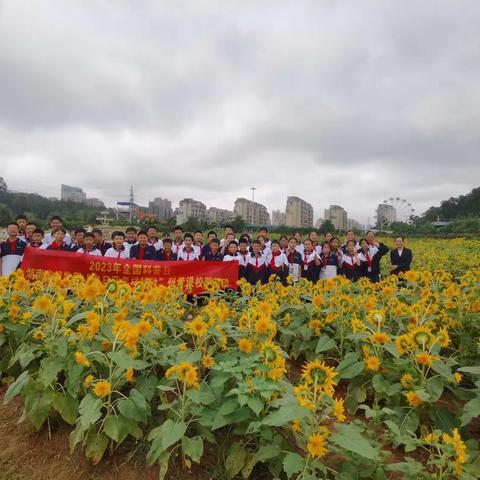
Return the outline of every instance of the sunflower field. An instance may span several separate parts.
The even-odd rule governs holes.
[[[48,275],[31,284],[20,271],[0,280],[0,370],[5,387],[3,402],[22,397],[23,419],[38,429],[48,429],[55,421],[71,425],[70,450],[81,449],[94,464],[124,448],[143,453],[144,464],[157,464],[162,479],[174,465],[188,472],[207,460],[215,459],[210,478],[324,479],[480,479],[480,268],[480,242],[450,240],[447,248],[432,249],[426,240],[413,244],[416,270],[406,273],[404,278],[386,277],[378,285],[362,280],[354,284],[340,277],[314,284],[304,280],[284,286],[272,278],[268,284],[254,287],[241,281],[238,292],[223,292],[213,283],[207,296],[187,298],[180,290],[144,282],[132,286],[115,280],[103,284],[97,277]]]

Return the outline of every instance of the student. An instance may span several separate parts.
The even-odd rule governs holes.
[[[180,226],[176,226],[174,229],[174,240],[172,245],[172,249],[174,253],[178,256],[178,255],[180,251],[184,246],[184,242],[183,238],[184,234],[183,228]]]
[[[342,260],[342,266],[341,270],[343,275],[348,279],[353,281],[357,281],[360,277],[362,273],[361,261],[356,248],[356,241],[352,239],[347,241],[346,246],[346,251],[343,255]]]
[[[229,244],[228,235],[233,235],[233,240],[235,240],[235,235],[233,227],[230,225],[226,225],[224,229],[224,238],[220,240],[220,245],[222,249],[226,248],[228,245]]]
[[[413,258],[412,251],[404,246],[405,241],[404,237],[400,236],[395,239],[395,244],[396,248],[390,252],[391,268],[391,274],[397,275],[401,272],[406,272],[410,270],[411,265]]]
[[[126,248],[125,243],[125,234],[120,231],[114,231],[111,236],[112,240],[112,246],[106,251],[104,255],[105,257],[121,259],[125,259],[129,258],[129,249]]]
[[[168,238],[163,238],[163,249],[157,252],[156,259],[156,260],[163,261],[176,261],[177,257],[175,253],[173,253],[172,248],[172,239]]]
[[[50,220],[50,222],[51,232],[44,235],[44,243],[48,245],[54,241],[53,235],[55,231],[61,228],[63,228],[63,221],[61,217],[59,216],[52,216]],[[65,233],[64,242],[68,245],[70,245],[72,240],[70,235],[65,231]]]
[[[154,247],[156,252],[163,248],[163,242],[158,237],[158,230],[156,226],[152,225],[150,225],[147,230],[146,232],[148,237],[148,244]],[[138,239],[138,234],[137,237]]]
[[[296,249],[297,245],[297,241],[295,237],[291,237],[288,242],[288,247],[285,253],[287,257],[289,269],[289,275],[293,278],[294,282],[300,280],[302,267],[303,265],[302,256],[298,250]]]
[[[311,231],[309,235],[309,239],[311,240],[313,248],[317,253],[317,255],[320,255],[322,248],[319,244],[318,241],[318,235],[316,231]]]
[[[223,255],[220,248],[220,242],[221,241],[216,238],[215,238],[210,241],[210,248],[209,250],[204,257],[204,260],[209,261],[222,261],[223,259]]]
[[[201,254],[201,258],[205,258],[206,254],[210,251],[210,242],[213,238],[217,238],[217,236],[216,232],[212,231],[209,231],[207,235],[207,243],[203,246]]]
[[[266,258],[266,257],[270,252],[271,254],[271,250],[267,244],[264,237],[260,235],[257,238],[257,240],[260,244],[261,245],[260,250],[263,256]]]
[[[280,248],[280,249],[284,254],[288,248],[288,238],[286,235],[282,235],[279,240]]]
[[[309,238],[304,243],[304,250],[302,256],[302,277],[307,279],[315,283],[318,279],[319,275],[318,267],[320,263],[316,250],[314,250],[312,242]]]
[[[375,235],[373,231],[369,230],[366,235],[366,240],[368,244],[369,253],[372,257],[380,251],[382,253],[381,257],[382,256],[388,253],[389,249],[386,245],[381,242],[380,242],[375,239]],[[380,269],[379,272],[380,274]]]
[[[347,243],[350,241],[354,241],[355,245],[355,250],[356,248],[357,252],[360,247],[355,237],[355,232],[352,230],[348,230],[346,233],[346,237],[345,242],[346,243],[342,244],[341,249],[343,253],[347,253]]]
[[[250,256],[249,245],[250,244],[249,239],[245,237],[241,237],[239,240],[238,250],[239,264],[239,278],[247,278],[247,270],[248,260]]]
[[[105,255],[106,251],[113,246],[112,245],[111,243],[104,240],[102,231],[98,228],[93,228],[92,232],[94,236],[96,248],[97,249],[101,251],[102,255]]]
[[[30,240],[28,244],[30,247],[37,248],[41,248],[43,244],[44,231],[40,228],[36,228],[32,233],[30,237]]]
[[[24,238],[19,237],[28,243],[32,240],[31,239],[33,233],[37,227],[35,223],[31,222],[26,223],[25,232]]]
[[[16,270],[23,256],[27,243],[18,237],[19,228],[17,223],[8,223],[6,231],[8,236],[6,240],[0,243],[0,268],[2,276],[7,276]]]
[[[129,253],[131,246],[135,245],[137,242],[137,229],[134,227],[128,227],[125,231],[125,237],[124,244],[125,248],[127,251],[127,258],[129,258]]]
[[[271,242],[268,237],[269,233],[269,229],[266,227],[262,227],[259,231],[259,237],[263,237],[264,241],[266,247],[270,249],[270,246]]]
[[[343,252],[341,249],[340,245],[340,241],[338,237],[333,237],[330,241],[331,248],[331,252],[335,254],[336,255],[338,259],[338,264],[340,268],[342,262],[343,256]]]
[[[328,242],[332,242],[331,241],[333,237],[333,234],[329,232],[328,232],[325,234],[324,241]]]
[[[193,247],[198,258],[200,260],[202,259],[203,243],[203,233],[199,230],[195,231],[194,234],[193,239],[194,237]]]
[[[52,250],[70,252],[72,251],[69,245],[65,242],[65,240],[67,234],[64,228],[61,227],[53,232],[53,241],[47,245],[45,249]]]
[[[84,236],[83,242],[83,246],[77,249],[75,253],[82,254],[92,256],[102,256],[101,251],[96,247],[95,242],[95,237],[93,232],[86,232]]]
[[[227,253],[223,256],[223,261],[236,261],[239,265],[240,268],[240,262],[242,258],[238,253],[238,246],[236,241],[231,241],[228,245],[227,249]]]
[[[319,258],[320,260],[320,268],[319,279],[322,280],[332,278],[337,276],[339,264],[339,260],[337,255],[331,251],[331,245],[329,241],[325,241],[322,245],[322,251]]]
[[[271,240],[271,252],[266,256],[267,272],[268,278],[272,275],[277,275],[282,282],[282,283],[286,283],[286,278],[288,274],[288,269],[289,263],[286,255],[281,251],[279,242],[275,240]]]
[[[83,228],[78,228],[74,230],[73,241],[70,246],[70,247],[72,251],[76,251],[80,248],[84,248],[84,239],[86,232],[87,231]]]
[[[17,224],[18,228],[18,238],[19,238],[24,241],[27,241],[26,228],[27,222],[27,218],[25,215],[21,214],[16,216],[15,223]]]
[[[302,233],[299,231],[298,231],[294,233],[294,237],[297,243],[296,248],[297,251],[302,255],[303,255],[304,247],[302,240]]]
[[[144,260],[155,260],[156,256],[156,251],[155,246],[149,243],[149,238],[147,232],[141,231],[137,234],[137,243],[131,246],[129,253],[129,258],[133,259]]]
[[[247,281],[254,286],[257,282],[266,283],[267,279],[267,270],[266,266],[265,259],[261,252],[261,243],[257,240],[252,243],[252,253],[248,256],[247,271]]]
[[[179,251],[177,255],[177,261],[197,261],[198,258],[193,247],[193,237],[190,233],[186,233],[183,238],[183,247]]]
[[[383,243],[379,247],[373,246],[365,239],[361,239],[359,243],[360,247],[359,257],[361,261],[362,271],[362,276],[370,279],[374,283],[378,283],[380,280],[380,264],[381,258],[390,250]]]
[[[221,249],[222,254],[225,254],[227,250],[229,243],[233,241],[236,241],[233,233],[230,233],[226,236],[224,245]]]

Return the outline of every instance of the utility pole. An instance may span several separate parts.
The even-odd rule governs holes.
[[[256,187],[252,187],[250,188],[252,192],[252,202],[256,201],[255,200],[255,193]]]

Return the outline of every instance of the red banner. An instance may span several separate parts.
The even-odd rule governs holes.
[[[38,275],[48,271],[76,274],[80,274],[86,277],[91,274],[95,274],[105,281],[112,279],[119,279],[130,283],[147,279],[153,279],[157,284],[181,286],[186,293],[197,294],[205,291],[205,285],[219,279],[222,288],[237,289],[238,271],[238,262],[193,261],[189,262],[181,261],[156,261],[121,259],[97,256],[92,256],[70,252],[57,251],[34,248],[26,248],[21,264],[21,268],[28,279],[35,279]]]

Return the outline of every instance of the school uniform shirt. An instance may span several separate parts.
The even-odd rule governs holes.
[[[362,273],[362,266],[356,264],[356,259],[355,255],[351,255],[348,253],[344,253],[342,260],[342,274],[347,278],[354,281],[358,280]]]
[[[177,258],[176,254],[171,251],[168,253],[163,249],[159,251],[158,251],[156,255],[156,260],[161,261],[175,261],[178,259]]]
[[[199,260],[203,258],[203,253],[202,255],[203,249],[203,244],[194,244],[192,247],[194,250]]]
[[[254,285],[259,281],[266,284],[267,278],[267,268],[265,258],[260,252],[256,257],[253,253],[249,255],[246,270],[246,277],[249,282]]]
[[[211,251],[207,252],[203,259],[206,261],[222,261],[223,259],[223,255],[219,249],[216,253],[214,253],[210,250]]]
[[[287,257],[284,252],[278,251],[280,252],[270,252],[266,257],[266,262],[270,274],[281,272],[286,270],[289,264]]]
[[[317,243],[313,245],[313,249],[316,251],[318,256],[320,256],[322,251],[322,246]]]
[[[310,252],[303,251],[302,258],[303,265],[302,268],[302,277],[306,278],[314,283],[318,278],[318,270],[315,261],[318,257],[317,251],[313,250]]]
[[[176,243],[174,240],[172,244],[172,249],[173,253],[174,253],[178,256],[180,252],[184,247],[184,244],[182,240],[180,243]]]
[[[242,257],[237,253],[235,255],[229,254],[224,255],[222,261],[226,262],[230,262],[234,261],[238,263],[240,267],[240,262]]]
[[[126,248],[125,245],[122,245],[121,249],[117,250],[113,247],[110,248],[105,252],[104,257],[114,258],[121,259],[128,259],[129,257],[129,249]]]
[[[155,251],[159,251],[159,250],[163,249],[163,241],[160,239],[151,240],[149,239],[147,243],[155,248]]]
[[[78,251],[81,247],[83,250],[84,246],[81,244],[75,243],[71,243],[70,246],[70,250],[75,252]]]
[[[271,249],[271,240],[267,239],[265,239],[265,246],[270,249]]]
[[[293,252],[288,249],[285,253],[288,262],[289,274],[293,279],[294,281],[298,281],[301,276],[301,271],[303,264],[302,255],[296,248]]]
[[[229,246],[225,244],[226,240],[225,238],[220,240],[220,247],[221,249],[225,247],[227,247]],[[232,240],[235,241],[238,243],[238,240],[235,238]]]
[[[360,251],[359,256],[362,264],[363,275],[369,277],[373,281],[379,281],[380,271],[380,263],[381,259],[389,250],[387,246],[381,243],[378,247],[374,245],[370,245],[367,252]]]
[[[211,245],[207,244],[203,246],[201,250],[201,258],[205,258],[205,257],[210,250],[210,246]]]
[[[2,262],[2,275],[7,276],[16,270],[23,256],[27,243],[22,240],[18,238],[14,241],[6,240],[0,243],[0,255]]]
[[[47,244],[47,245],[51,244],[54,240],[53,234],[54,233],[50,232],[44,235],[43,243]],[[69,233],[66,233],[64,238],[64,242],[68,245],[69,245],[73,242]]]
[[[82,254],[92,256],[102,256],[102,252],[98,249],[94,247],[93,249],[88,249],[88,250],[84,248],[80,248],[77,250],[76,251],[77,254]]]
[[[321,263],[320,266],[320,270],[319,279],[328,279],[337,276],[338,270],[338,266],[339,264],[337,254],[330,252],[328,256],[321,254],[319,257]]]
[[[109,248],[112,248],[112,244],[109,242],[104,241],[101,243],[96,244],[95,248],[99,250],[103,256]]]
[[[183,247],[179,252],[177,255],[177,260],[180,261],[196,261],[199,259],[198,258],[193,247],[189,249],[188,251],[186,247]]]
[[[68,252],[72,252],[70,245],[66,244],[64,241],[61,243],[60,244],[55,241],[54,241],[47,245],[46,249],[49,250],[64,251]]]
[[[27,245],[28,247],[37,248],[42,248],[43,244],[43,243],[40,242],[40,243],[29,242]]]
[[[268,255],[272,253],[271,249],[269,249],[271,248],[265,245],[264,249],[262,250],[261,251],[262,254],[266,259]]]
[[[405,272],[410,270],[410,267],[413,259],[413,255],[411,250],[405,247],[402,249],[395,249],[390,252],[391,265],[395,265],[398,267],[390,272],[397,275],[401,272]]]
[[[147,244],[143,247],[138,244],[134,244],[136,245],[132,245],[129,251],[129,258],[133,259],[144,260],[154,260],[156,256],[156,251],[154,246]]]
[[[126,252],[127,250],[127,257],[125,258],[129,258],[129,254],[130,250],[133,245],[137,245],[139,243],[136,241],[129,241],[127,240],[123,242],[123,247],[124,245]],[[112,247],[113,249],[113,246]]]

